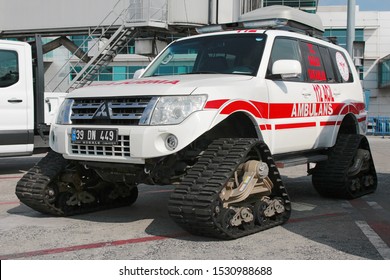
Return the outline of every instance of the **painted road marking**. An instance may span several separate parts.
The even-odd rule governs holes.
[[[117,246],[129,244],[142,243],[163,240],[178,237],[189,235],[189,234],[185,232],[181,232],[175,234],[163,236],[150,236],[139,238],[123,240],[119,240],[106,242],[93,243],[73,246],[67,247],[47,249],[18,253],[4,255],[0,255],[0,260],[16,259],[23,258],[27,258],[37,256],[48,255],[68,252],[99,248],[106,247]]]
[[[0,255],[0,260],[16,259],[25,258],[30,258],[35,256],[39,256],[56,254],[97,248],[117,246],[129,244],[142,243],[162,240],[191,235],[187,232],[180,232],[174,234],[163,236],[150,236],[139,238],[123,240],[119,240],[106,242],[93,243],[57,248],[45,249],[33,251],[17,253],[13,253],[4,255]],[[336,217],[345,215],[347,213],[330,213],[329,214],[319,215],[306,217],[304,218],[290,219],[287,223],[294,223],[320,219]]]
[[[387,245],[373,229],[364,221],[356,221],[357,226],[359,227],[369,240],[376,249],[383,259],[388,260],[390,260],[390,249]]]
[[[310,211],[314,209],[315,207],[316,209],[316,205],[309,204],[307,203],[303,203],[291,202],[292,210],[299,211]]]
[[[373,209],[378,210],[383,210],[383,207],[378,204],[377,202],[373,201],[366,201],[368,205],[372,207]]]

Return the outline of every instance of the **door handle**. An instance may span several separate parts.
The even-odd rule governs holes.
[[[7,101],[10,103],[19,103],[23,102],[23,100],[14,98],[10,99]]]

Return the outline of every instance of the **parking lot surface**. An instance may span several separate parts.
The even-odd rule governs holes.
[[[167,213],[167,203],[172,187],[143,185],[139,187],[140,194],[136,203],[129,207],[125,207],[69,217],[52,217],[39,213],[20,203],[14,193],[16,183],[28,169],[36,163],[44,154],[18,158],[0,158],[0,259],[4,260],[8,259],[109,260],[174,260],[202,259],[219,260],[227,259],[258,260],[353,260],[360,259],[377,260],[390,259],[390,137],[369,137],[378,176],[378,188],[375,193],[353,200],[340,200],[325,198],[318,195],[311,184],[311,177],[306,175],[306,166],[281,169],[282,178],[290,195],[293,206],[292,216],[286,224],[236,240],[224,241],[191,235],[185,232],[170,219]]]

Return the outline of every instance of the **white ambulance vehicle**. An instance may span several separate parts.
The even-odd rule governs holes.
[[[322,26],[316,15],[309,14],[290,8],[273,6],[259,11],[264,16],[261,20],[258,11],[250,13],[238,23],[203,27],[203,31],[218,31],[185,38],[173,42],[147,67],[140,78],[90,86],[74,91],[67,96],[51,129],[50,136],[51,152],[17,183],[16,193],[22,202],[39,211],[55,215],[69,215],[132,203],[136,200],[140,183],[164,185],[175,184],[168,203],[169,214],[183,228],[194,234],[230,239],[254,233],[286,222],[290,216],[291,204],[277,168],[300,164],[308,164],[308,171],[313,175],[313,185],[321,195],[351,199],[375,191],[377,179],[368,141],[363,135],[367,116],[360,81],[351,59],[344,49],[317,37],[322,33]]]

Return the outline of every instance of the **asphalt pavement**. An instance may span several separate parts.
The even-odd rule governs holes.
[[[52,217],[39,213],[20,203],[14,193],[16,183],[30,167],[34,165],[44,154],[15,158],[0,158],[0,260],[8,260],[184,260],[352,260],[390,260],[390,137],[374,137],[370,135],[369,140],[373,154],[379,181],[378,188],[375,193],[353,200],[341,200],[325,198],[318,195],[311,184],[311,177],[306,175],[306,166],[279,169],[293,204],[292,216],[286,224],[255,234],[235,240],[225,241],[191,235],[185,232],[170,219],[167,213],[167,203],[172,187],[143,185],[139,187],[140,194],[136,203],[129,207],[125,207],[69,217]]]

